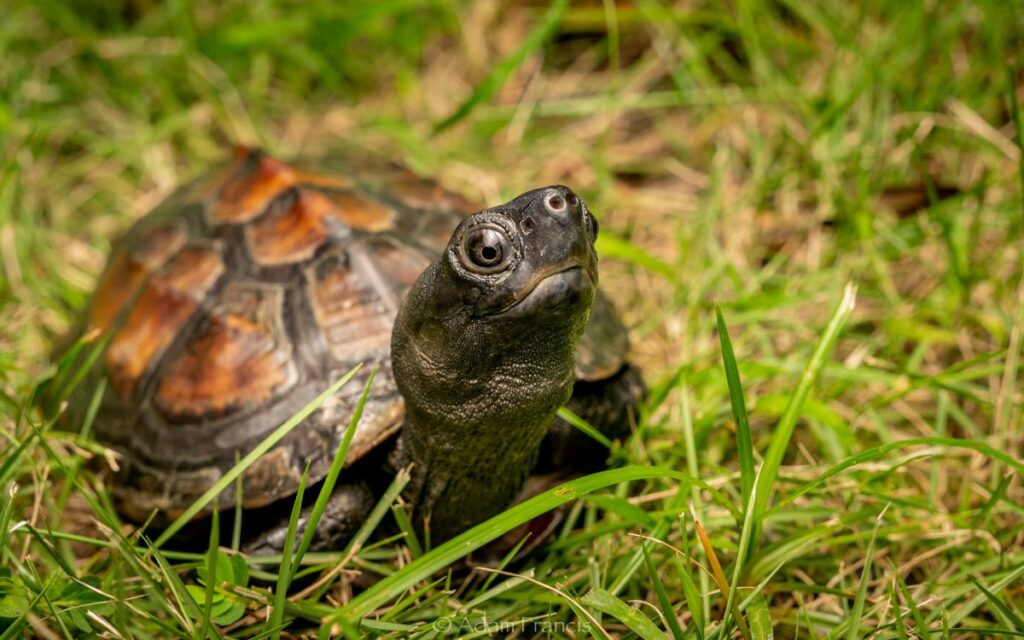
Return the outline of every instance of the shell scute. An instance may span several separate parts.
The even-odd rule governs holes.
[[[353,251],[333,253],[316,263],[307,273],[309,296],[314,317],[334,358],[340,363],[372,362],[389,354],[391,329],[397,305],[390,292],[375,286],[375,274],[367,274],[366,256],[358,249]]]
[[[259,216],[282,191],[297,184],[299,176],[289,165],[268,155],[252,153],[224,184],[212,208],[210,219],[213,224],[238,223],[247,222]]]
[[[248,222],[260,216],[283,191],[296,186],[305,185],[319,188],[344,189],[351,187],[352,181],[345,177],[304,171],[260,151],[246,147],[239,147],[232,162],[212,180],[197,184],[191,191],[189,199],[193,201],[212,200],[209,215],[211,224],[238,224]]]
[[[246,228],[246,235],[252,257],[257,263],[268,266],[294,263],[310,259],[327,238],[326,219],[335,206],[327,196],[317,191],[300,188],[294,191],[294,196],[285,200],[291,203],[267,214]]]
[[[292,264],[309,260],[331,237],[344,235],[332,225],[340,224],[352,229],[368,232],[380,232],[393,228],[395,216],[394,211],[356,193],[345,191],[322,191],[299,186],[277,199],[281,206],[271,205],[270,210],[245,228],[246,237],[252,257],[259,265],[268,266]]]
[[[112,325],[126,304],[135,294],[147,276],[161,265],[184,244],[186,237],[181,225],[168,225],[151,229],[142,234],[132,248],[115,256],[98,285],[89,313],[87,330],[107,331]]]
[[[281,322],[282,293],[280,289],[263,287],[247,283],[231,283],[225,288],[217,304],[204,315],[198,326],[187,339],[182,350],[167,361],[155,392],[154,405],[164,415],[175,421],[220,417],[232,412],[249,410],[261,406],[293,386],[298,378],[291,355],[291,346]]]
[[[224,272],[225,265],[216,246],[185,245],[160,269],[150,276],[131,311],[121,327],[116,331],[106,352],[106,364],[113,388],[123,396],[131,395],[144,372],[175,338],[196,311],[204,297]]]

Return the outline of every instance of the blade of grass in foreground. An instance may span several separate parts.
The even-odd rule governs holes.
[[[279,640],[284,623],[285,604],[288,590],[293,572],[292,566],[294,541],[297,534],[298,523],[301,513],[303,497],[308,477],[310,465],[307,463],[294,498],[292,511],[289,519],[280,561],[277,581],[274,593],[273,604],[267,623],[270,628],[275,630],[270,636],[271,640]]]
[[[720,307],[716,305],[715,312],[725,371],[733,414],[736,421],[737,431],[736,437],[739,462],[742,497],[743,504],[746,510],[754,485],[754,466],[753,447],[748,418],[739,372],[727,326]]]
[[[327,475],[324,480],[305,527],[301,540],[291,564],[291,569],[288,582],[293,580],[305,554],[308,550],[331,495],[336,485],[338,477],[344,465],[348,450],[361,417],[377,372],[377,366],[370,373],[359,400],[353,412],[344,435],[338,447]]]
[[[572,426],[606,447],[610,449],[612,445],[611,441],[603,434],[594,427],[571,411],[566,407],[560,407],[557,413],[558,417],[564,420]]]
[[[869,544],[853,609],[847,622],[847,629],[846,640],[855,640],[862,633],[861,626],[867,594],[868,585],[871,577],[871,571],[879,529],[884,516],[888,508],[888,504],[877,517],[872,536]]]
[[[215,502],[211,517],[211,522],[206,563],[206,569],[207,573],[205,589],[205,597],[202,612],[201,628],[197,636],[199,638],[206,638],[210,632],[215,587],[219,584],[217,580],[217,562],[219,550],[219,511]]]
[[[775,512],[824,484],[829,479],[849,468],[884,456],[892,451],[923,445],[929,445],[973,450],[993,459],[998,460],[1011,467],[1019,474],[1024,476],[1024,463],[1009,454],[984,443],[974,440],[939,437],[920,437],[893,442],[873,448],[850,457],[838,463],[783,498],[767,512]]]
[[[756,493],[752,493],[748,496],[744,509],[744,515],[739,544],[738,544],[733,575],[729,586],[727,603],[723,616],[723,628],[729,629],[727,622],[730,614],[734,613],[738,624],[743,621],[738,609],[734,609],[741,576],[743,572],[745,561],[748,557],[747,552],[750,548],[753,530],[754,519],[753,514],[753,505],[756,498]],[[752,478],[756,483],[756,477]]]
[[[672,634],[673,640],[682,640],[684,636],[682,629],[680,626],[668,595],[661,580],[656,567],[650,554],[650,543],[645,540],[642,544],[645,562],[650,578],[658,599],[664,617],[667,625]]]
[[[756,497],[753,515],[759,524],[768,504],[786,450],[818,374],[835,346],[840,333],[848,320],[855,306],[856,288],[852,283],[846,286],[841,299],[834,311],[800,379],[799,383],[777,425],[770,442],[756,487]]]
[[[593,491],[624,482],[643,479],[672,478],[688,485],[694,481],[689,475],[670,469],[646,466],[630,466],[592,474],[560,485],[513,507],[437,547],[403,568],[380,581],[359,595],[335,613],[328,622],[356,621],[395,598],[420,581],[428,578],[437,571],[520,525],[569,501]]]
[[[188,507],[155,541],[151,548],[157,549],[163,545],[185,525],[197,515],[217,496],[261,456],[269,450],[346,384],[361,368],[363,364],[358,364],[336,382],[315,398],[301,410],[280,426],[244,457],[201,496]]]

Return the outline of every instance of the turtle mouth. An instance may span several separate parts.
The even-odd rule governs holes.
[[[504,317],[512,317],[530,314],[539,310],[574,309],[591,298],[596,287],[596,279],[590,270],[578,264],[561,266],[540,274],[531,280],[528,286],[524,287],[510,304],[494,315]]]

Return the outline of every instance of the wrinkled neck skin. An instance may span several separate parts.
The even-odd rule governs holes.
[[[434,264],[420,277],[399,313],[392,338],[392,367],[405,401],[406,417],[393,463],[401,467],[413,464],[412,477],[404,495],[413,507],[418,528],[427,520],[432,542],[441,542],[504,510],[519,491],[536,460],[539,447],[560,406],[568,400],[573,386],[575,346],[587,322],[589,301],[579,310],[550,317],[473,318],[469,299],[451,299],[455,294],[445,283],[444,264]]]

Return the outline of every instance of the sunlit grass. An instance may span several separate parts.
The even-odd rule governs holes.
[[[1005,2],[667,3],[594,4],[308,3],[14,3],[0,22],[0,379],[0,637],[267,637],[304,632],[387,637],[484,636],[500,628],[514,637],[766,638],[932,638],[1024,635],[1024,484],[1021,353],[1024,327],[1024,164],[1019,131],[1024,13]],[[634,351],[651,387],[651,399],[631,439],[610,449],[614,468],[537,497],[443,545],[377,537],[407,479],[399,476],[346,549],[310,553],[305,539],[283,556],[242,558],[225,538],[202,554],[161,550],[120,520],[98,473],[108,454],[87,437],[51,430],[33,404],[39,380],[77,380],[72,357],[51,377],[49,352],[86,302],[114,236],[179,184],[225,156],[235,141],[261,144],[283,155],[314,155],[354,146],[376,148],[472,196],[493,202],[538,185],[564,181],[584,194],[601,221],[602,282],[633,329]],[[557,533],[526,559],[467,572],[462,558],[531,515],[560,504],[567,510]]]

